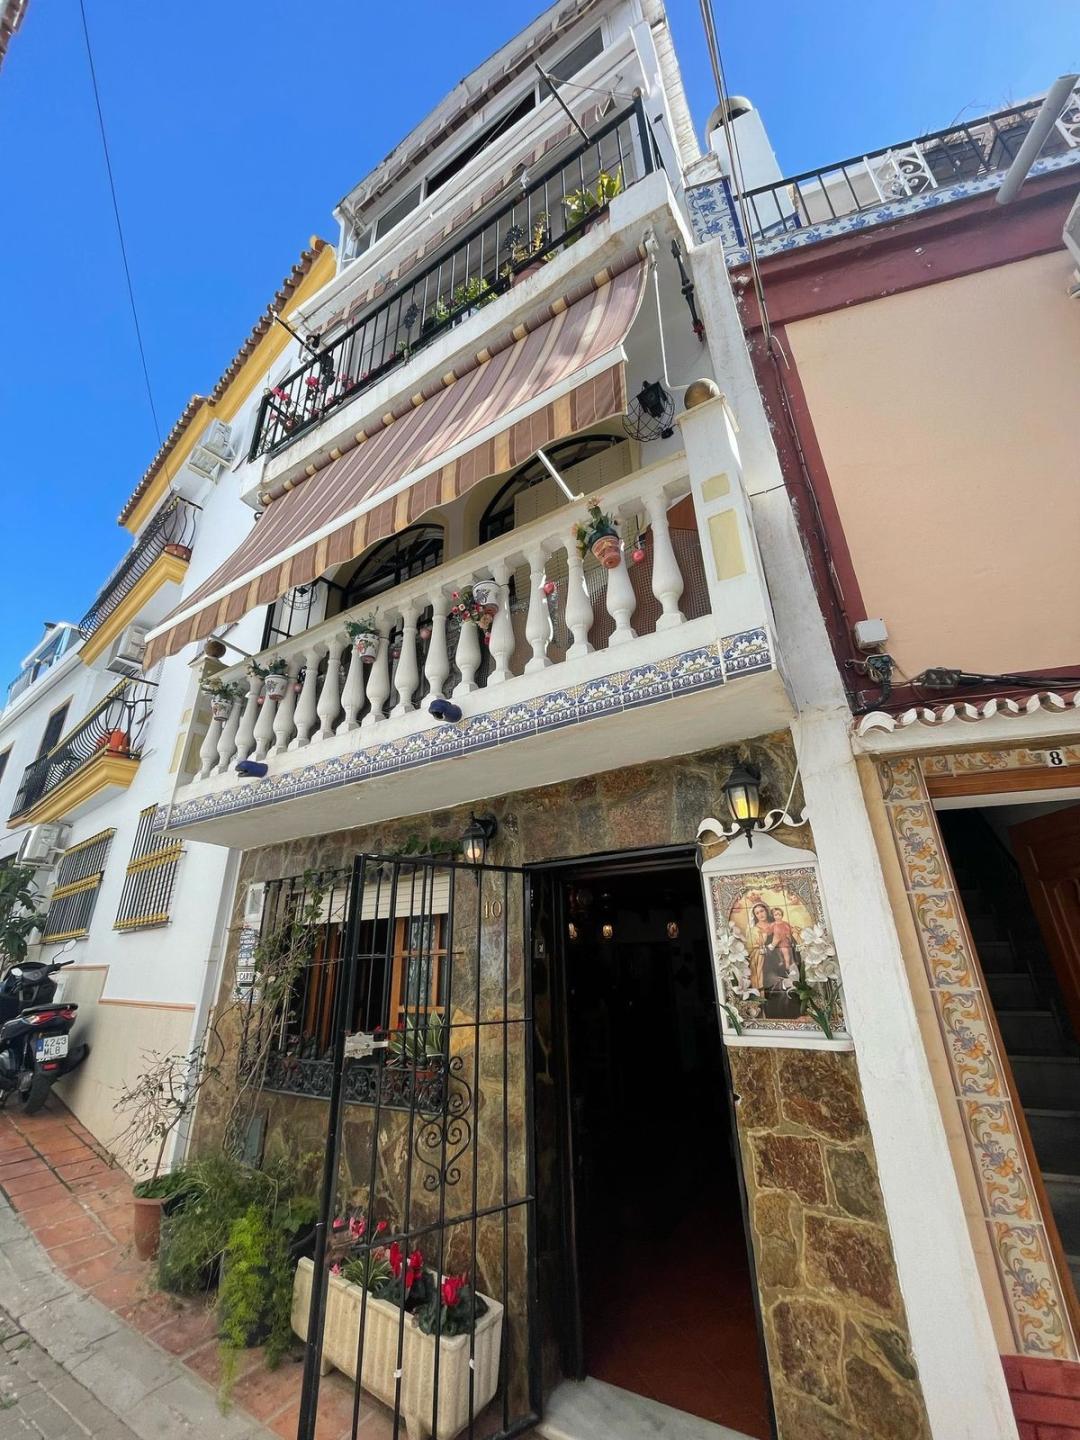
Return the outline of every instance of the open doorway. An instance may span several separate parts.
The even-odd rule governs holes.
[[[1063,1283],[1080,1289],[1080,805],[1072,800],[943,809],[938,817],[1022,1107],[1049,1208],[1060,1239],[1059,1262]]]
[[[560,872],[567,1143],[569,1294],[580,1315],[579,1344],[566,1369],[759,1440],[772,1435],[767,1383],[763,1367],[728,1081],[718,1023],[700,878],[689,855],[670,864],[633,860]]]

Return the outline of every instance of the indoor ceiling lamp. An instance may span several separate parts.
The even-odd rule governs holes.
[[[463,857],[468,865],[479,867],[485,862],[489,845],[497,831],[497,821],[493,813],[477,816],[474,812],[470,818],[470,822],[461,839]]]

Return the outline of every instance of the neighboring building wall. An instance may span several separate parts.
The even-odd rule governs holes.
[[[890,631],[889,649],[906,675],[942,665],[991,674],[1074,666],[1080,651],[1080,608],[1076,603],[1075,547],[1080,528],[1080,490],[1076,483],[1080,414],[1080,316],[1066,293],[1073,266],[1063,250],[788,323],[786,330],[858,587],[859,615],[884,617]]]

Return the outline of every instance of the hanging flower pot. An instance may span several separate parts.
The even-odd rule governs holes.
[[[164,552],[169,555],[179,558],[185,561],[189,561],[192,553],[190,547],[171,542],[164,545]]]
[[[211,699],[210,706],[212,719],[221,722],[227,721],[231,713],[233,702],[232,696],[226,695],[213,695]]]
[[[375,618],[375,612],[355,620],[345,621],[345,627],[356,656],[365,664],[371,664],[377,657],[380,639]]]
[[[501,587],[493,581],[480,580],[474,582],[472,586],[472,600],[476,608],[493,618],[498,612],[501,599]]]
[[[610,531],[595,534],[590,543],[590,550],[594,556],[604,568],[613,569],[618,567],[621,557],[621,545],[617,534]]]
[[[110,753],[127,754],[129,747],[129,737],[127,732],[119,729],[109,731],[106,740],[105,747]]]
[[[579,554],[583,557],[590,551],[604,568],[612,569],[617,568],[621,560],[621,545],[614,517],[602,510],[602,502],[598,500],[589,504],[587,520],[575,527],[575,532]]]
[[[264,679],[264,694],[266,698],[276,701],[281,700],[287,692],[289,681],[286,673],[272,672],[266,675]]]

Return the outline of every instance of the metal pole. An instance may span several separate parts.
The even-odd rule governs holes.
[[[1051,130],[1060,116],[1080,77],[1075,73],[1060,77],[1050,88],[1038,113],[1029,131],[1008,170],[996,196],[996,202],[1000,205],[1008,204],[1016,197]]]

